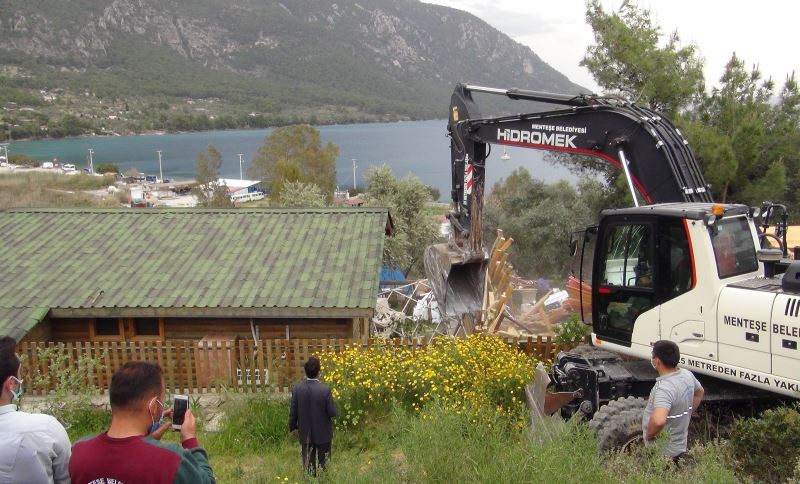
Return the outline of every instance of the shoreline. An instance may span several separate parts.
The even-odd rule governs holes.
[[[20,142],[51,141],[97,138],[133,137],[144,136],[179,135],[185,134],[213,132],[248,131],[269,130],[273,130],[281,127],[292,126],[292,124],[284,124],[280,125],[272,126],[262,128],[256,127],[246,127],[223,129],[197,130],[183,131],[157,130],[150,130],[125,134],[89,134],[77,136],[55,137],[43,137],[25,138],[3,141],[3,143],[9,143],[9,145]],[[438,121],[447,122],[442,118],[425,118],[423,119],[401,119],[390,121],[376,121],[372,122],[366,121],[361,122],[343,123],[317,124],[311,125],[316,128],[321,127],[362,125],[374,125],[413,122],[434,121]],[[296,123],[299,124],[309,124],[307,123]]]

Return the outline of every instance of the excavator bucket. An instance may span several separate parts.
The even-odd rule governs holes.
[[[562,421],[560,417],[554,416],[564,405],[582,396],[582,391],[550,393],[546,390],[550,384],[550,378],[540,361],[535,370],[533,382],[525,387],[526,398],[531,416],[531,431],[536,435],[541,435],[551,438],[555,436],[554,430]]]
[[[448,244],[436,244],[427,247],[424,254],[424,262],[425,270],[440,309],[446,316],[459,316],[465,314],[473,314],[481,310],[483,305],[485,277],[487,258],[470,259],[466,258],[463,253],[452,250]]]

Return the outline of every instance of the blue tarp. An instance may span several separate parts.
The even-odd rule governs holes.
[[[405,276],[399,268],[395,267],[382,266],[380,276],[380,282],[393,282],[395,281],[400,282],[405,281]],[[379,290],[382,291],[393,288],[398,287],[397,285],[387,285],[381,284]],[[412,288],[408,288],[409,293]]]

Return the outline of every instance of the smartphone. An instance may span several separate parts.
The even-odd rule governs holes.
[[[173,404],[172,425],[172,430],[180,430],[183,423],[188,406],[189,403],[187,395],[175,395]]]

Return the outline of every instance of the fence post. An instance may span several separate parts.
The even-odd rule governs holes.
[[[195,369],[196,367],[196,361],[194,357],[195,342],[190,340],[185,342],[186,356],[187,361],[186,366],[188,389],[188,393],[194,393],[198,386]]]
[[[242,384],[241,383],[240,390],[245,393],[246,393],[248,389],[247,385],[246,362],[246,351],[245,347],[246,341],[241,339],[238,342],[238,351],[239,363],[238,368],[240,372]]]
[[[255,393],[257,389],[256,380],[256,371],[255,355],[256,345],[254,340],[247,339],[248,352],[248,356],[250,372],[250,392]]]
[[[227,389],[227,391],[236,392],[236,387],[235,361],[233,357],[235,350],[232,346],[232,340],[220,340],[220,348],[222,353],[220,357],[220,363],[223,367],[220,373],[225,376],[221,380],[221,389]]]
[[[275,376],[274,373],[275,369],[274,360],[275,351],[274,353],[273,348],[274,340],[268,339],[263,340],[265,349],[266,350],[265,361],[266,376],[265,379],[266,388],[271,388]]]

